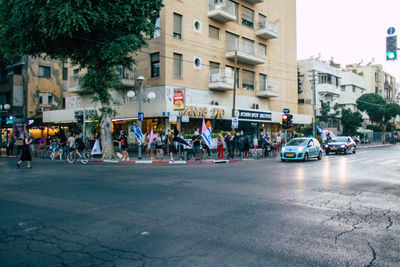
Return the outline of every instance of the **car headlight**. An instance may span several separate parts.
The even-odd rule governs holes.
[[[341,145],[341,148],[346,148],[346,146],[345,145]]]
[[[299,147],[298,150],[298,152],[300,152],[304,150],[304,147]]]
[[[283,147],[281,151],[284,152],[285,151],[285,147]]]
[[[328,148],[329,146],[330,145],[325,145],[325,148]]]

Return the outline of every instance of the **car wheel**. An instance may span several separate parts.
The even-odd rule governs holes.
[[[325,150],[326,155],[329,155],[329,151],[327,150]]]
[[[318,160],[321,160],[322,158],[322,152],[320,151],[318,155]]]
[[[285,159],[281,158],[281,161],[283,162],[287,161]]]
[[[305,153],[303,160],[304,161],[308,161],[309,158],[308,153]]]

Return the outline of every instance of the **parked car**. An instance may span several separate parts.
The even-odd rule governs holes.
[[[337,153],[335,154],[341,153],[346,154],[350,152],[356,153],[356,144],[353,139],[349,136],[338,136],[328,141],[324,148],[325,151],[327,155],[330,153]]]
[[[310,137],[308,138],[295,138],[289,141],[282,149],[280,157],[282,161],[291,160],[301,160],[306,161],[312,158],[316,158],[321,161],[322,157],[322,149],[317,139]]]

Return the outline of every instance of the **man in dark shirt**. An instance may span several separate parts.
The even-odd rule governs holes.
[[[193,149],[193,153],[194,151],[196,161],[200,161],[201,147],[201,141],[202,137],[199,134],[197,130],[194,134],[193,138],[192,136]]]
[[[80,152],[84,150],[85,148],[85,144],[83,140],[79,135],[80,134],[76,134],[75,142],[75,146],[76,152],[80,158],[81,156]]]

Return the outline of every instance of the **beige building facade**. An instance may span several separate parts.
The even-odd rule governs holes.
[[[250,0],[232,1],[228,0],[188,1],[165,0],[157,24],[159,29],[150,41],[148,47],[134,54],[136,62],[134,69],[134,77],[144,76],[144,98],[139,100],[138,95],[139,82],[131,83],[136,94],[131,98],[127,97],[126,92],[112,92],[113,100],[120,105],[115,105],[116,113],[114,120],[117,124],[126,122],[125,129],[138,118],[138,102],[142,100],[145,119],[143,131],[148,133],[152,129],[158,132],[164,132],[176,126],[175,116],[184,115],[189,116],[189,122],[183,123],[183,130],[187,132],[201,127],[201,119],[213,121],[218,130],[229,130],[231,126],[234,86],[236,84],[235,116],[239,118],[239,130],[253,134],[264,132],[274,132],[280,130],[282,111],[285,107],[291,110],[294,124],[311,124],[311,116],[302,114],[298,109],[296,42],[296,0]],[[70,120],[76,110],[93,106],[89,97],[74,95],[67,98],[66,110],[46,113],[45,121]],[[182,89],[185,93],[185,109],[179,112],[173,109],[173,97],[175,89]],[[155,94],[155,98],[150,100],[147,96],[150,92]],[[68,92],[74,92],[69,85]],[[235,66],[237,70],[235,82]]]

